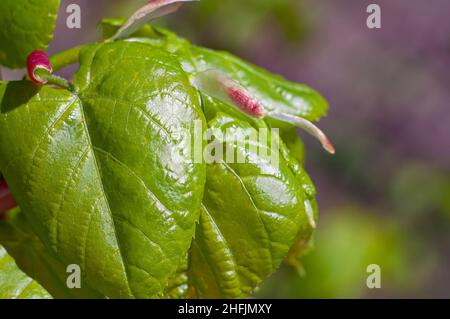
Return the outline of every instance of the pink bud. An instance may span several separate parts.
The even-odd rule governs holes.
[[[34,82],[40,84],[44,84],[48,82],[35,74],[36,69],[43,69],[51,73],[52,71],[52,67],[50,63],[49,59],[46,53],[40,50],[36,50],[28,55],[27,62],[27,70],[29,78]]]
[[[232,101],[237,106],[246,113],[251,116],[255,117],[260,118],[264,117],[264,109],[260,103],[245,90],[238,86],[230,85],[231,86],[224,85],[225,92]]]
[[[1,180],[0,181],[0,219],[4,218],[5,213],[16,206],[17,206],[15,201],[12,195],[9,191],[8,187],[5,181]]]

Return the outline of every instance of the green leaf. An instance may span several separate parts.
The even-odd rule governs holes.
[[[286,129],[280,130],[280,132],[281,138],[289,150],[291,154],[291,156],[295,158],[299,163],[303,164],[305,159],[305,153],[304,146],[303,142],[298,135],[297,130],[296,128],[288,128],[290,129]]]
[[[298,137],[295,128],[291,130],[281,130],[281,137],[284,143],[281,147],[281,155],[286,161],[299,182],[301,183],[305,196],[304,205],[309,224],[302,227],[298,230],[297,237],[294,244],[291,247],[285,259],[285,263],[295,268],[300,274],[304,274],[303,266],[301,261],[304,256],[312,250],[313,246],[313,233],[317,224],[318,216],[318,207],[315,197],[316,193],[316,189],[305,169],[301,166],[304,156],[303,143]]]
[[[304,86],[291,83],[227,54],[196,47],[165,30],[147,26],[133,34],[139,38],[88,46],[79,55],[80,67],[75,76],[74,92],[23,82],[0,83],[0,169],[23,212],[20,217],[0,224],[0,240],[23,271],[37,280],[55,297],[111,297],[116,298],[183,297],[244,297],[250,293],[285,260],[294,264],[309,242],[317,220],[314,186],[302,166],[303,148],[291,127],[282,130],[282,140],[279,144],[279,165],[270,162],[234,138],[258,137],[258,128],[280,127],[280,123],[250,118],[229,105],[199,92],[190,84],[190,77],[209,68],[219,69],[248,89],[268,107],[314,120],[325,114],[327,103],[314,91]],[[220,144],[236,151],[248,160],[241,164],[228,161],[205,165],[193,162],[190,152],[195,120],[199,120],[205,127],[205,115]],[[70,264],[79,264],[82,270],[82,290],[70,290],[65,286],[66,268]],[[217,137],[226,130],[234,133],[230,136]]]
[[[193,45],[169,31],[161,28],[157,29],[147,25],[130,36],[132,41],[140,41],[153,46],[158,46],[177,55],[185,71],[190,74],[201,72],[211,69],[220,70],[239,83],[262,102],[267,111],[277,111],[302,117],[311,121],[316,121],[326,114],[328,109],[328,103],[320,94],[306,85],[291,82],[279,76],[246,62],[227,52],[216,51]],[[102,24],[105,38],[111,36],[120,26],[122,22],[116,19],[106,19]],[[276,127],[292,127],[279,121],[272,120]]]
[[[190,295],[199,298],[237,298],[246,296],[278,267],[294,242],[300,230],[305,231],[311,228],[305,211],[304,202],[306,196],[300,180],[284,158],[279,158],[279,165],[273,163],[259,153],[252,152],[248,143],[237,142],[236,137],[241,141],[252,136],[258,137],[256,126],[223,112],[231,107],[204,95],[203,102],[210,128],[217,132],[228,132],[223,140],[215,134],[217,140],[246,158],[246,163],[219,162],[207,165],[207,177],[202,210],[194,241],[191,248],[190,265],[189,269]],[[270,156],[272,151],[259,142],[258,147],[265,148]],[[263,120],[252,123],[264,127]],[[219,110],[214,113],[211,109]]]
[[[103,296],[85,284],[80,288],[74,289],[69,289],[66,283],[67,278],[66,265],[60,262],[57,256],[53,255],[42,243],[40,239],[35,234],[29,224],[26,220],[24,215],[18,208],[8,213],[7,221],[0,221],[0,242],[14,259],[21,270],[41,284],[54,298],[100,298]]]
[[[13,259],[1,245],[0,248],[0,299],[47,299],[51,297],[37,282],[22,272],[17,266]]]
[[[257,98],[263,104],[267,111],[278,111],[302,117],[312,121],[316,121],[327,113],[328,105],[324,99],[314,90],[303,84],[299,84],[288,81],[263,69],[244,61],[233,55],[226,52],[219,52],[204,48],[192,46],[191,53],[196,73],[210,69],[215,69],[220,70],[239,83]]]
[[[79,264],[83,274],[82,284],[93,287],[104,296],[124,298],[134,297],[143,298],[154,297],[161,294],[189,248],[198,218],[205,177],[204,164],[195,164],[187,150],[193,120],[203,120],[196,91],[189,85],[188,79],[175,59],[164,51],[137,43],[117,42],[91,46],[81,52],[79,69],[75,77],[76,94],[64,90],[47,87],[37,87],[27,82],[4,83],[0,87],[0,168],[31,227],[48,251],[57,257],[64,265]]]
[[[305,275],[305,270],[303,266],[303,258],[309,253],[313,250],[314,246],[313,228],[308,229],[300,229],[297,235],[296,241],[291,247],[284,261],[288,265],[292,267],[297,270],[300,275]],[[314,220],[317,220],[318,214],[317,204],[315,199],[310,199],[305,201],[305,206],[308,205],[312,208],[313,216]]]
[[[187,272],[189,264],[188,261],[188,254],[183,260],[179,266],[177,270],[169,279],[168,283],[162,296],[163,298],[172,299],[184,299],[188,297],[188,277]]]
[[[0,64],[4,65],[10,68],[19,68],[25,66],[27,55],[34,50],[38,49],[45,50],[52,39],[56,21],[60,0],[1,0],[0,5]]]

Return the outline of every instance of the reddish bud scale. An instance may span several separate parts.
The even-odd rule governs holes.
[[[5,217],[5,213],[16,206],[16,203],[12,195],[9,191],[8,187],[5,181],[1,180],[0,181],[0,219],[2,219]]]
[[[246,113],[251,116],[255,117],[260,118],[264,117],[264,109],[261,104],[244,90],[238,87],[232,85],[227,87],[225,84],[225,92],[230,99],[231,99],[233,103]]]
[[[46,53],[40,50],[36,50],[34,51],[28,55],[27,62],[27,72],[30,79],[34,82],[39,84],[43,84],[47,83],[47,81],[35,75],[35,71],[38,69],[43,69],[49,72],[50,74],[52,71],[52,67],[50,63],[49,59]]]

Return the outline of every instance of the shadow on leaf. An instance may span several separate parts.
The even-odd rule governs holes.
[[[7,113],[22,105],[27,104],[29,100],[37,94],[38,94],[42,86],[35,85],[34,83],[27,81],[12,81],[14,82],[9,82],[5,85],[0,85],[0,98],[1,102],[0,107],[0,113]]]

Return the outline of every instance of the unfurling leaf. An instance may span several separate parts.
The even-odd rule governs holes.
[[[127,37],[136,31],[146,23],[152,20],[160,17],[174,12],[178,10],[184,2],[199,1],[197,0],[149,0],[148,3],[135,12],[120,28],[117,32],[110,40],[114,40]]]

